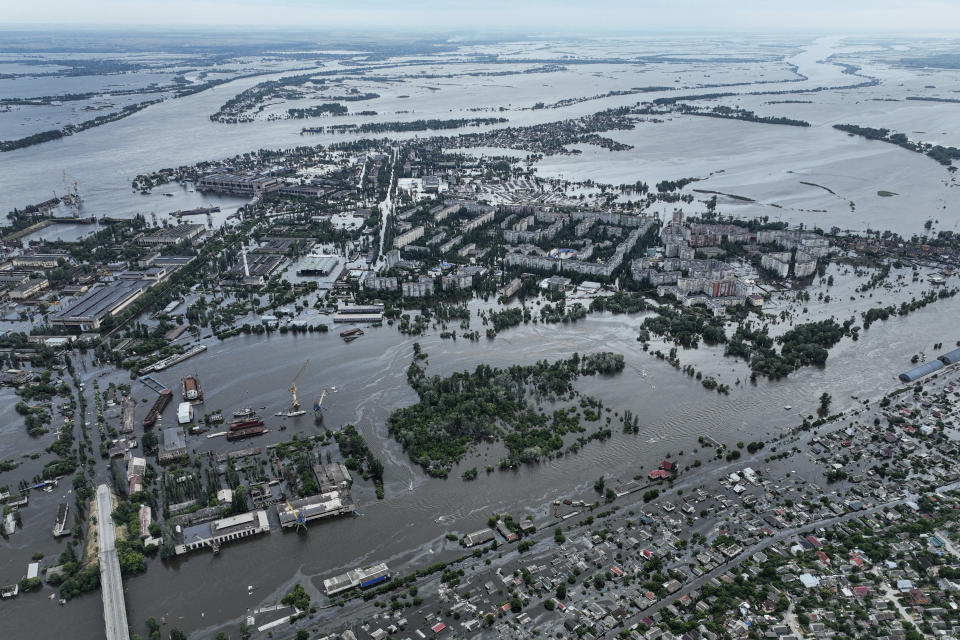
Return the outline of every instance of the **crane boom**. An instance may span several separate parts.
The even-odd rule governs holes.
[[[297,398],[297,384],[305,371],[309,363],[309,359],[304,362],[304,363],[291,384],[289,390],[292,397],[292,405],[294,409],[299,408],[300,404]]]
[[[296,518],[298,528],[305,525],[306,521],[302,514],[297,511],[292,505],[286,497],[284,500],[288,508],[289,508]]]

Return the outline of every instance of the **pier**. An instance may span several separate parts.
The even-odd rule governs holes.
[[[101,583],[104,612],[105,634],[107,640],[129,640],[129,633],[119,561],[115,545],[115,526],[111,516],[112,510],[112,502],[109,488],[105,483],[97,486],[97,516]]]
[[[152,390],[161,395],[165,390],[169,389],[161,383],[156,379],[151,376],[152,375],[147,374],[139,377],[139,381]]]

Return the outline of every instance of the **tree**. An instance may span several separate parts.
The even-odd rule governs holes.
[[[187,640],[187,636],[183,631],[175,627],[170,629],[170,640]]]
[[[824,392],[820,397],[820,405],[818,409],[818,415],[821,417],[825,417],[829,414],[829,410],[832,400],[831,394]]]

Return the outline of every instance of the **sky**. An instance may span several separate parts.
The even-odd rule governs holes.
[[[126,25],[177,27],[208,27],[326,29],[372,29],[401,31],[500,30],[532,34],[540,32],[594,32],[635,33],[673,31],[912,33],[932,33],[960,36],[960,0],[470,0],[209,0],[0,0],[0,24],[10,26],[33,24],[81,26]]]

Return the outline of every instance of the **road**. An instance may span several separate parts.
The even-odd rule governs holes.
[[[97,486],[97,516],[101,585],[104,610],[105,633],[107,640],[129,640],[129,633],[120,567],[115,544],[116,534],[115,525],[112,519],[112,503],[110,489],[105,483]]]
[[[766,538],[746,549],[736,558],[685,584],[681,590],[662,599],[650,607],[625,618],[622,623],[624,627],[628,627],[639,619],[650,615],[694,590],[698,589],[710,580],[719,576],[748,559],[755,553],[767,548],[776,542],[808,532],[819,527],[825,528],[851,519],[860,517],[903,504],[909,500],[916,500],[918,496],[907,494],[902,497],[872,506],[866,509],[850,512],[822,520],[809,522],[801,526],[782,529],[778,531],[771,537]],[[948,492],[960,488],[960,481],[937,487],[936,493]],[[599,635],[600,638],[613,636],[612,630]]]

